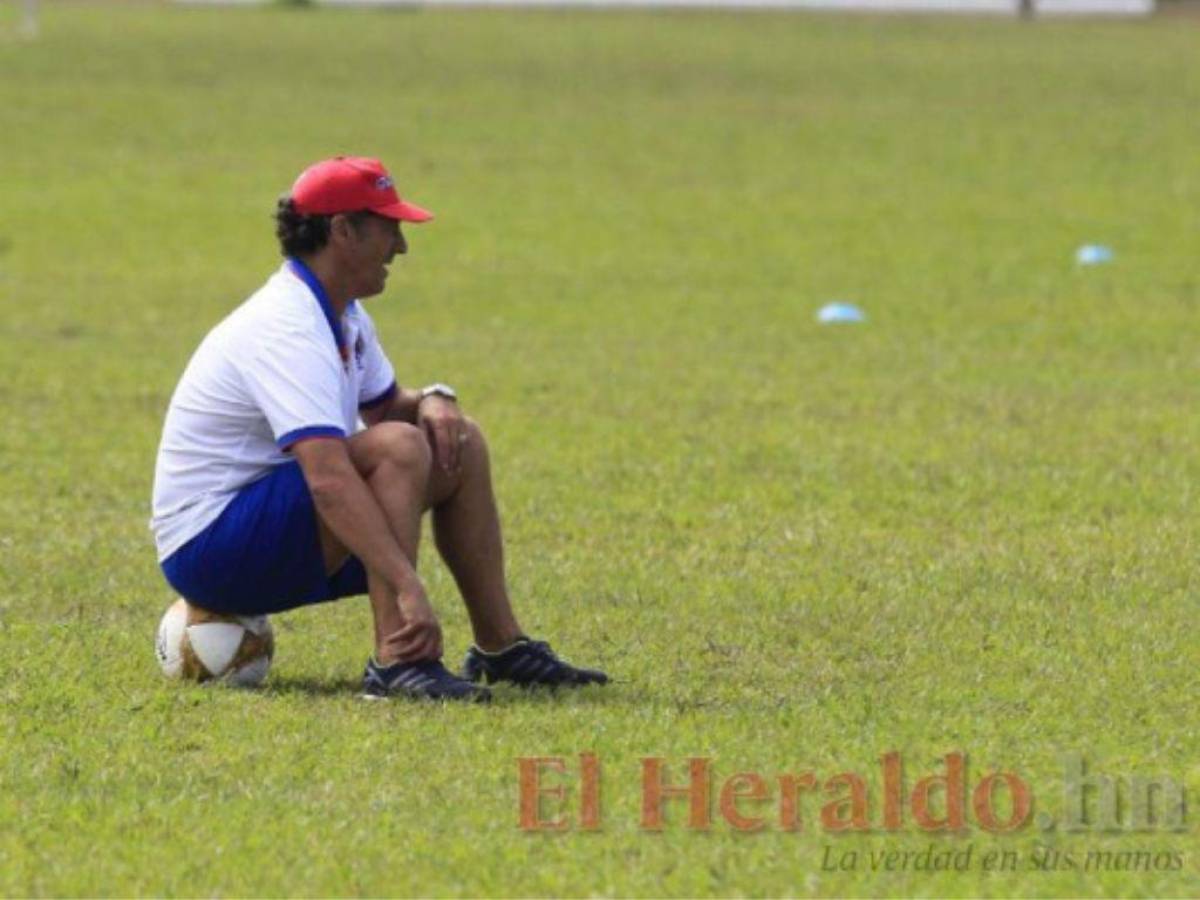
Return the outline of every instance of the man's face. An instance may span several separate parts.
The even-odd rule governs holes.
[[[354,296],[363,298],[380,294],[384,290],[388,273],[388,267],[395,255],[407,253],[407,246],[398,221],[369,213],[356,221],[347,223],[349,227],[346,235],[344,260],[347,272],[355,285]]]

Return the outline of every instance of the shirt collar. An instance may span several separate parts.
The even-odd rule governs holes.
[[[334,341],[343,360],[348,359],[349,349],[345,344],[341,321],[335,314],[333,307],[325,288],[310,268],[297,258],[288,256],[286,264],[289,270],[307,286],[317,301],[331,330]],[[353,307],[354,301],[347,305],[347,311]]]

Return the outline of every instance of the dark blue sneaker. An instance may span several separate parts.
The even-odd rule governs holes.
[[[415,662],[400,662],[387,667],[380,667],[372,657],[368,662],[363,677],[363,697],[369,699],[380,699],[392,696],[400,696],[413,699],[448,700],[487,703],[491,701],[491,692],[485,688],[476,686],[456,676],[447,670],[439,660],[423,660]]]
[[[523,686],[577,686],[589,684],[606,684],[609,678],[602,671],[575,667],[559,659],[546,642],[531,640],[523,637],[506,649],[493,653],[484,652],[476,646],[469,648],[465,659],[463,677],[473,683],[485,678],[488,684],[500,681],[507,681]]]

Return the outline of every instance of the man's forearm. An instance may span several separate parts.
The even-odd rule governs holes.
[[[383,510],[365,482],[356,472],[347,472],[316,485],[310,485],[315,506],[323,521],[348,550],[360,559],[366,568],[379,574],[398,595],[419,595],[424,599],[424,590],[413,566],[394,537]]]

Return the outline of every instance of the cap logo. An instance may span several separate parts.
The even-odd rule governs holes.
[[[393,186],[393,181],[390,177],[385,175],[377,178],[375,182],[375,186],[377,190],[385,190]]]

